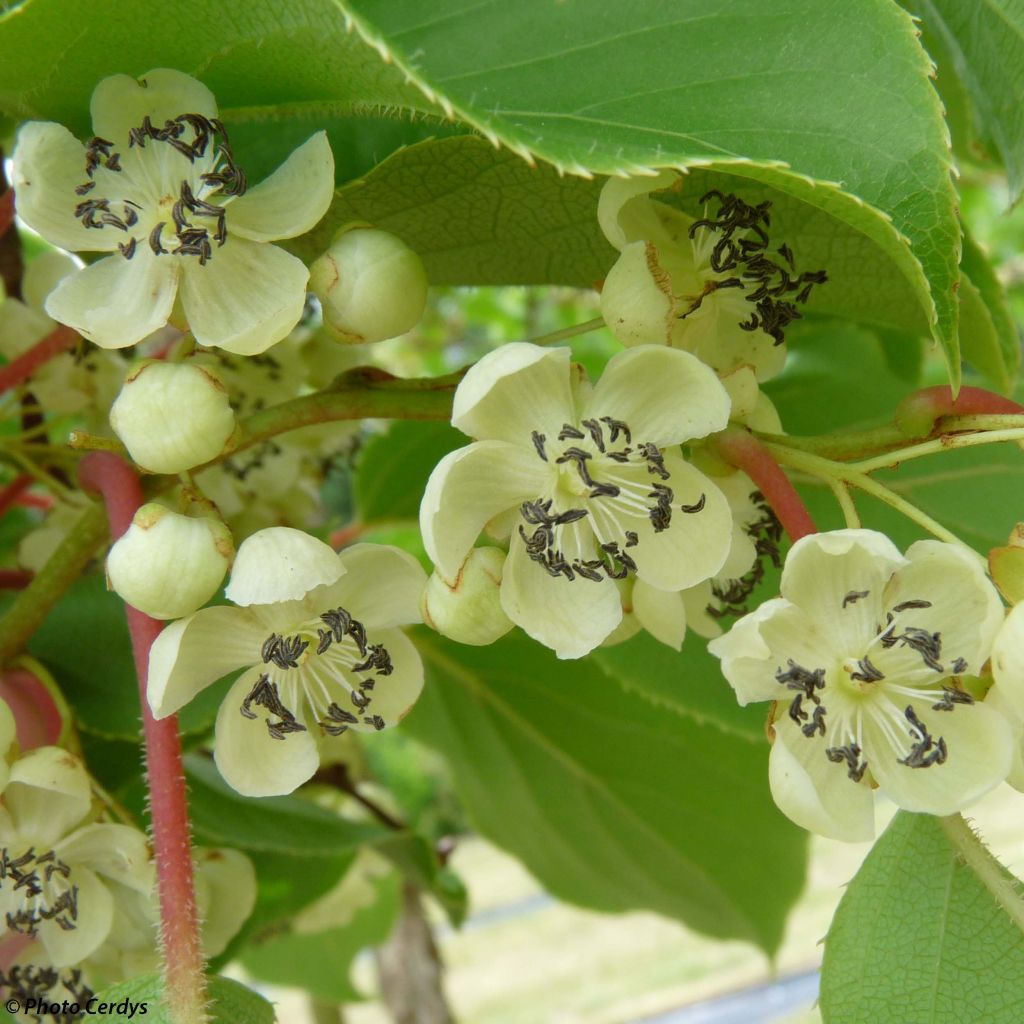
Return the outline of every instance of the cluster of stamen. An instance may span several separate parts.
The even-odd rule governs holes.
[[[648,516],[656,533],[669,528],[675,507],[685,514],[696,514],[704,509],[706,497],[703,493],[696,503],[675,505],[674,491],[665,483],[670,477],[660,448],[649,442],[634,443],[628,424],[609,416],[581,420],[579,427],[565,422],[560,429],[557,442],[570,442],[553,460],[553,465],[572,465],[586,489],[586,499],[619,499],[623,490],[618,484],[595,479],[590,470],[596,456],[619,464],[636,463],[645,465],[650,476],[657,478],[646,495]],[[563,576],[570,581],[580,578],[598,582],[606,578],[623,579],[637,571],[637,564],[627,550],[640,543],[636,531],[624,531],[621,540],[599,543],[600,556],[593,558],[567,557],[558,542],[558,529],[585,519],[591,511],[581,507],[555,511],[553,498],[522,502],[520,513],[527,526],[519,525],[519,534],[525,543],[528,556],[553,577]],[[531,441],[539,459],[551,463],[547,436],[535,430],[531,432]],[[579,441],[591,443],[596,452],[574,443]]]
[[[5,971],[0,968],[0,986],[6,990],[8,996],[16,1000],[25,1008],[48,1004],[48,1016],[58,1024],[63,1024],[82,1019],[81,1008],[86,1007],[95,993],[82,979],[81,969],[72,969],[63,974],[53,967],[41,967],[15,964]],[[70,1003],[62,999],[57,1002],[58,985],[72,997]],[[69,1008],[76,1004],[80,1008],[77,1014]],[[69,1009],[64,1012],[65,1005]]]
[[[198,177],[213,193],[226,197],[243,195],[248,188],[245,174],[235,161],[224,126],[220,120],[195,113],[186,113],[167,121],[158,129],[147,115],[140,126],[129,130],[129,147],[143,148],[150,142],[169,145],[193,164],[212,148],[214,156],[210,169]],[[160,221],[149,231],[148,244],[155,255],[195,255],[202,266],[213,256],[213,242],[220,246],[227,240],[226,209],[197,196],[188,181],[182,180],[171,213],[175,241],[174,248],[166,248],[164,242],[171,244],[167,221]],[[75,214],[87,229],[112,227],[127,234],[138,221],[139,204],[129,199],[122,200],[120,211],[113,209],[109,198],[82,199],[76,206]],[[110,140],[95,136],[86,145],[86,181],[74,189],[78,196],[85,196],[96,186],[95,171],[101,167],[113,172],[121,172],[120,155]],[[128,260],[134,256],[139,239],[133,235],[118,245],[119,252]],[[213,231],[195,221],[198,217],[214,221]]]
[[[966,671],[968,663],[961,656],[953,659],[947,668],[942,662],[942,639],[940,633],[913,626],[900,627],[896,617],[905,611],[927,609],[933,606],[928,600],[912,599],[895,604],[887,613],[886,626],[876,626],[877,640],[884,650],[900,645],[916,653],[927,668],[939,674],[956,676]],[[826,734],[826,710],[817,692],[825,687],[825,669],[809,670],[789,660],[787,669],[778,669],[774,678],[781,684],[798,692],[789,705],[789,716],[808,738]],[[899,764],[915,769],[944,764],[948,756],[948,745],[942,736],[934,737],[910,703],[902,710],[910,738],[910,748],[906,756],[897,759]],[[868,766],[856,737],[845,745],[828,747],[824,753],[830,762],[846,765],[849,779],[860,782]],[[864,685],[868,689],[885,680],[886,676],[866,654],[846,668],[850,680]],[[957,706],[974,705],[974,698],[961,687],[955,677],[950,685],[942,685],[942,698],[931,705],[933,711],[952,712]],[[870,595],[868,590],[850,590],[843,598],[841,606],[844,610]],[[804,706],[805,700],[815,706],[809,716]]]
[[[333,736],[341,735],[351,726],[361,722],[378,730],[385,728],[385,719],[370,710],[375,687],[381,678],[393,674],[391,655],[383,645],[370,643],[364,626],[345,609],[340,607],[326,612],[319,617],[325,628],[317,627],[318,640],[311,656],[323,656],[334,646],[351,640],[359,654],[359,660],[349,667],[352,672],[367,675],[348,693],[353,710],[344,708],[336,702],[329,702],[324,717],[317,722],[324,733]],[[290,733],[306,731],[306,727],[282,701],[277,683],[267,674],[262,674],[242,703],[240,711],[245,718],[254,719],[259,717],[252,707],[262,707],[272,716],[265,719],[269,735],[275,739],[283,739]],[[300,634],[288,637],[273,632],[263,643],[261,653],[263,663],[284,671],[298,669],[303,663],[313,642]]]
[[[782,525],[760,491],[754,491],[749,498],[760,514],[744,528],[754,544],[756,556],[753,565],[743,576],[733,579],[712,579],[711,589],[714,600],[707,605],[706,610],[711,617],[719,619],[731,616],[737,617],[748,613],[749,607],[747,603],[751,595],[763,581],[769,561],[776,569],[781,566],[780,544],[783,532]]]
[[[6,913],[6,923],[9,930],[32,936],[37,935],[40,924],[52,920],[64,931],[74,930],[78,914],[78,886],[62,884],[70,878],[71,868],[58,858],[53,850],[37,855],[34,846],[16,857],[5,847],[0,850],[0,888],[9,883],[14,891],[23,893],[24,904],[15,911]],[[51,884],[59,891],[54,895],[51,891]],[[53,884],[56,875],[58,882]]]
[[[699,309],[705,297],[718,289],[739,288],[745,291],[744,298],[755,306],[749,318],[738,325],[749,332],[760,329],[773,338],[776,345],[783,343],[785,328],[802,315],[796,306],[807,303],[814,285],[826,283],[828,274],[823,270],[804,272],[794,276],[795,268],[792,250],[784,243],[775,250],[784,262],[778,262],[769,255],[770,240],[765,229],[770,226],[770,200],[752,207],[732,194],[727,195],[713,189],[700,199],[703,204],[714,198],[720,203],[716,217],[699,219],[690,226],[689,236],[692,240],[698,231],[705,230],[719,235],[710,253],[710,266],[715,273],[734,273],[732,277],[708,282],[704,291],[679,318],[684,319]]]

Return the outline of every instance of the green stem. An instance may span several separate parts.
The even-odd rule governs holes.
[[[994,430],[968,434],[945,434],[937,438],[903,448],[890,451],[883,455],[848,464],[848,468],[856,472],[867,473],[877,469],[894,466],[902,462],[953,449],[1024,440],[1024,427],[1018,426],[1010,429]]]
[[[529,339],[530,343],[538,345],[550,345],[577,336],[592,332],[606,326],[603,317],[598,317],[591,320]]]
[[[846,459],[872,456],[906,444],[912,439],[892,425],[869,430],[816,437],[807,437],[779,434],[755,433],[762,442],[782,445],[791,449],[808,452],[830,459]]]
[[[328,389],[291,400],[256,413],[242,422],[240,442],[223,457],[288,431],[326,422],[369,418],[431,420],[447,420],[451,418],[453,394],[462,373],[435,378],[397,379],[381,371],[362,368],[346,373]]]
[[[862,524],[852,498],[848,484],[843,481],[830,479],[828,483],[843,514],[847,528],[855,529],[860,528]]]
[[[953,431],[972,430],[993,431],[1018,428],[1024,428],[1024,414],[993,414],[990,413],[944,417],[938,421],[941,430],[946,432]]]
[[[96,551],[107,540],[108,533],[104,508],[94,503],[84,513],[30,584],[20,593],[0,622],[0,664],[6,664],[21,651],[45,619],[51,609],[81,573]]]
[[[1024,933],[1024,902],[1013,879],[1007,876],[1007,871],[992,854],[960,814],[940,818],[939,822],[954,851],[975,874],[996,902],[1007,914],[1018,929]]]
[[[973,549],[954,534],[914,505],[862,472],[858,472],[847,465],[806,452],[793,450],[778,444],[764,445],[780,464],[809,473],[832,486],[833,482],[851,485],[882,501],[941,540],[956,544],[973,553]]]

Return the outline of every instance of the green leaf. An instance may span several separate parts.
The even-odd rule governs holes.
[[[993,356],[996,365],[1005,367],[1006,382],[993,381],[1007,394],[1012,391],[1021,363],[1021,340],[1009,308],[1006,290],[997,276],[990,260],[969,233],[965,232],[963,253],[961,263],[963,274],[968,276],[982,303],[991,322],[994,335]],[[966,336],[964,358],[971,359]]]
[[[778,189],[855,226],[881,246],[912,287],[923,319],[943,344],[953,379],[958,373],[955,286],[959,237],[945,126],[911,19],[889,0],[867,0],[859,5],[809,4],[804,0],[722,0],[710,12],[702,1],[566,4],[529,0],[513,5],[493,0],[456,10],[418,0],[303,0],[285,6],[268,0],[196,3],[189,11],[187,58],[182,56],[180,14],[171,6],[107,0],[102,20],[77,0],[34,0],[0,20],[0,46],[7,57],[0,72],[0,108],[18,117],[52,117],[85,134],[88,97],[97,79],[116,70],[139,75],[158,65],[199,73],[218,97],[229,125],[297,116],[344,117],[368,105],[453,117],[514,152],[579,176],[639,172],[658,167],[709,167]],[[60,65],[61,73],[40,79],[38,68]]]
[[[960,0],[915,0],[910,6],[923,20],[927,34],[939,44],[935,55],[939,64],[939,82],[954,74],[969,103],[971,120],[983,143],[996,152],[1006,166],[1012,200],[1016,201],[1024,187],[1024,4],[1019,0],[976,0],[968,4]]]
[[[107,591],[102,573],[94,573],[77,581],[55,606],[28,644],[29,651],[50,669],[73,710],[79,727],[109,739],[138,740],[140,729],[139,689],[123,603],[117,595]],[[208,688],[182,710],[178,720],[183,734],[204,731],[212,726],[220,703],[229,685],[226,679]]]
[[[971,365],[992,385],[1000,392],[1005,394],[1012,390],[1013,383],[1004,352],[993,318],[980,292],[965,271],[961,276],[959,293],[960,305],[960,336],[963,359]]]
[[[353,985],[349,977],[352,962],[362,949],[379,944],[387,938],[398,915],[401,889],[399,876],[391,873],[376,883],[377,897],[369,906],[361,907],[344,927],[303,934],[292,933],[279,935],[251,947],[241,955],[241,963],[252,975],[270,983],[304,989],[316,998],[335,1003],[359,1001],[365,998]]]
[[[390,831],[379,825],[350,822],[323,808],[296,796],[260,798],[243,797],[230,788],[221,778],[212,761],[199,755],[188,755],[185,760],[190,789],[190,808],[195,837],[205,844],[234,846],[256,853],[269,852],[300,856],[334,856],[357,849],[362,843],[373,842],[390,835]]]
[[[469,443],[469,439],[446,423],[399,421],[392,424],[388,431],[369,440],[361,453],[355,487],[357,507],[361,521],[367,523],[407,520],[418,521],[419,505],[430,473],[445,454]]]
[[[107,989],[97,994],[98,1003],[114,1007],[114,1012],[108,1009],[103,1017],[110,1021],[144,1020],[149,1024],[176,1024],[164,1000],[162,980],[157,972],[136,977]],[[210,1024],[275,1024],[276,1018],[273,1006],[257,993],[236,981],[222,977],[211,977],[208,982]]]
[[[315,855],[311,856],[289,855],[262,851],[253,860],[257,883],[256,902],[252,913],[226,948],[211,964],[211,969],[217,969],[233,960],[253,942],[259,942],[278,932],[300,911],[330,891],[340,881],[355,859],[356,854],[351,850],[334,856]]]
[[[434,895],[448,916],[453,926],[458,927],[464,922],[468,910],[469,898],[463,882],[455,872],[441,865],[436,850],[424,836],[413,833],[396,833],[375,843],[374,849],[393,863],[397,869],[419,889]]]
[[[744,938],[770,951],[778,947],[787,911],[802,888],[805,864],[805,835],[776,811],[767,788],[767,746],[662,709],[629,692],[584,661],[564,662],[518,633],[484,649],[461,647],[422,633],[417,637],[429,674],[423,695],[402,727],[447,759],[455,788],[480,833],[517,856],[548,890],[561,899],[608,912],[650,908],[715,937]],[[678,675],[686,677],[686,657],[678,658]]]
[[[658,706],[688,717],[701,725],[712,725],[726,732],[754,742],[763,740],[765,733],[765,708],[756,706],[740,707],[731,688],[723,683],[719,660],[707,653],[705,641],[692,632],[687,635],[681,654],[643,633],[624,643],[594,651],[589,657],[605,674],[619,683],[627,693],[641,696]]]
[[[880,838],[842,898],[825,943],[820,1002],[824,1024],[844,1024],[855,1021],[882,1024],[1017,1024],[1024,1014],[1024,937],[973,871],[955,855],[937,818],[900,812]]]
[[[831,322],[824,319],[795,324],[787,330],[789,357],[781,375],[765,384],[764,391],[776,406],[786,432],[797,435],[817,435],[845,429],[858,429],[890,421],[897,405],[918,383],[894,371],[878,333],[854,325]]]

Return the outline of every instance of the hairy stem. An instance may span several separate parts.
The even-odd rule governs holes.
[[[28,378],[47,362],[75,345],[79,335],[66,326],[59,325],[56,329],[9,363],[0,369],[0,393],[5,392]]]
[[[0,665],[6,664],[23,650],[29,639],[38,629],[54,605],[79,576],[94,554],[107,537],[107,526],[102,505],[92,505],[83,514],[29,585],[21,592],[0,621]]]
[[[874,470],[897,465],[902,462],[953,449],[1024,440],[1024,426],[1018,426],[1014,428],[963,434],[944,434],[939,437],[903,448],[892,450],[883,455],[847,464],[850,470],[861,473],[868,473]]]
[[[127,605],[126,611],[140,691],[147,780],[159,893],[165,992],[172,1024],[198,1024],[207,1020],[205,983],[195,895],[186,788],[176,715],[155,721],[147,701],[146,684],[150,647],[162,628],[162,623]],[[125,461],[108,452],[95,452],[83,458],[78,472],[83,487],[101,492],[107,508],[111,537],[116,540],[127,530],[144,499],[138,477]]]
[[[967,867],[972,870],[998,904],[1007,914],[1019,930],[1024,932],[1024,901],[1015,882],[960,814],[939,818],[939,822],[951,846]]]
[[[288,401],[256,413],[241,423],[242,436],[236,446],[224,457],[285,432],[325,422],[374,418],[393,419],[446,420],[451,418],[453,393],[462,373],[436,378],[400,379],[378,370],[359,368],[343,375],[328,389]]]
[[[737,429],[729,429],[718,440],[718,451],[726,460],[744,471],[758,487],[773,510],[792,541],[816,532],[816,527],[801,498],[767,446],[763,445],[750,433]]]

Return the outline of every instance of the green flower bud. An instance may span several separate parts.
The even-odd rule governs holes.
[[[502,608],[500,597],[500,587],[506,554],[497,547],[474,548],[462,565],[454,581],[450,583],[435,571],[428,581],[420,604],[424,622],[439,633],[463,644],[481,646],[495,642],[512,628],[513,624]]]
[[[419,256],[397,237],[385,231],[361,226],[342,230],[330,247],[311,267],[309,286],[321,301],[324,323],[339,340],[349,343],[375,342],[399,336],[412,329],[422,317],[427,297],[427,275]]]
[[[143,506],[137,511],[129,528],[110,550],[107,561],[108,585],[130,605],[156,619],[176,619],[192,614],[216,593],[234,557],[234,547],[230,532],[220,520],[210,516],[190,517],[176,513],[159,504],[152,503]]]
[[[160,361],[144,361],[130,372],[110,412],[111,426],[138,465],[152,472],[176,474],[207,462],[223,452],[236,427],[235,419],[224,384],[212,370],[197,363],[168,363]]]

